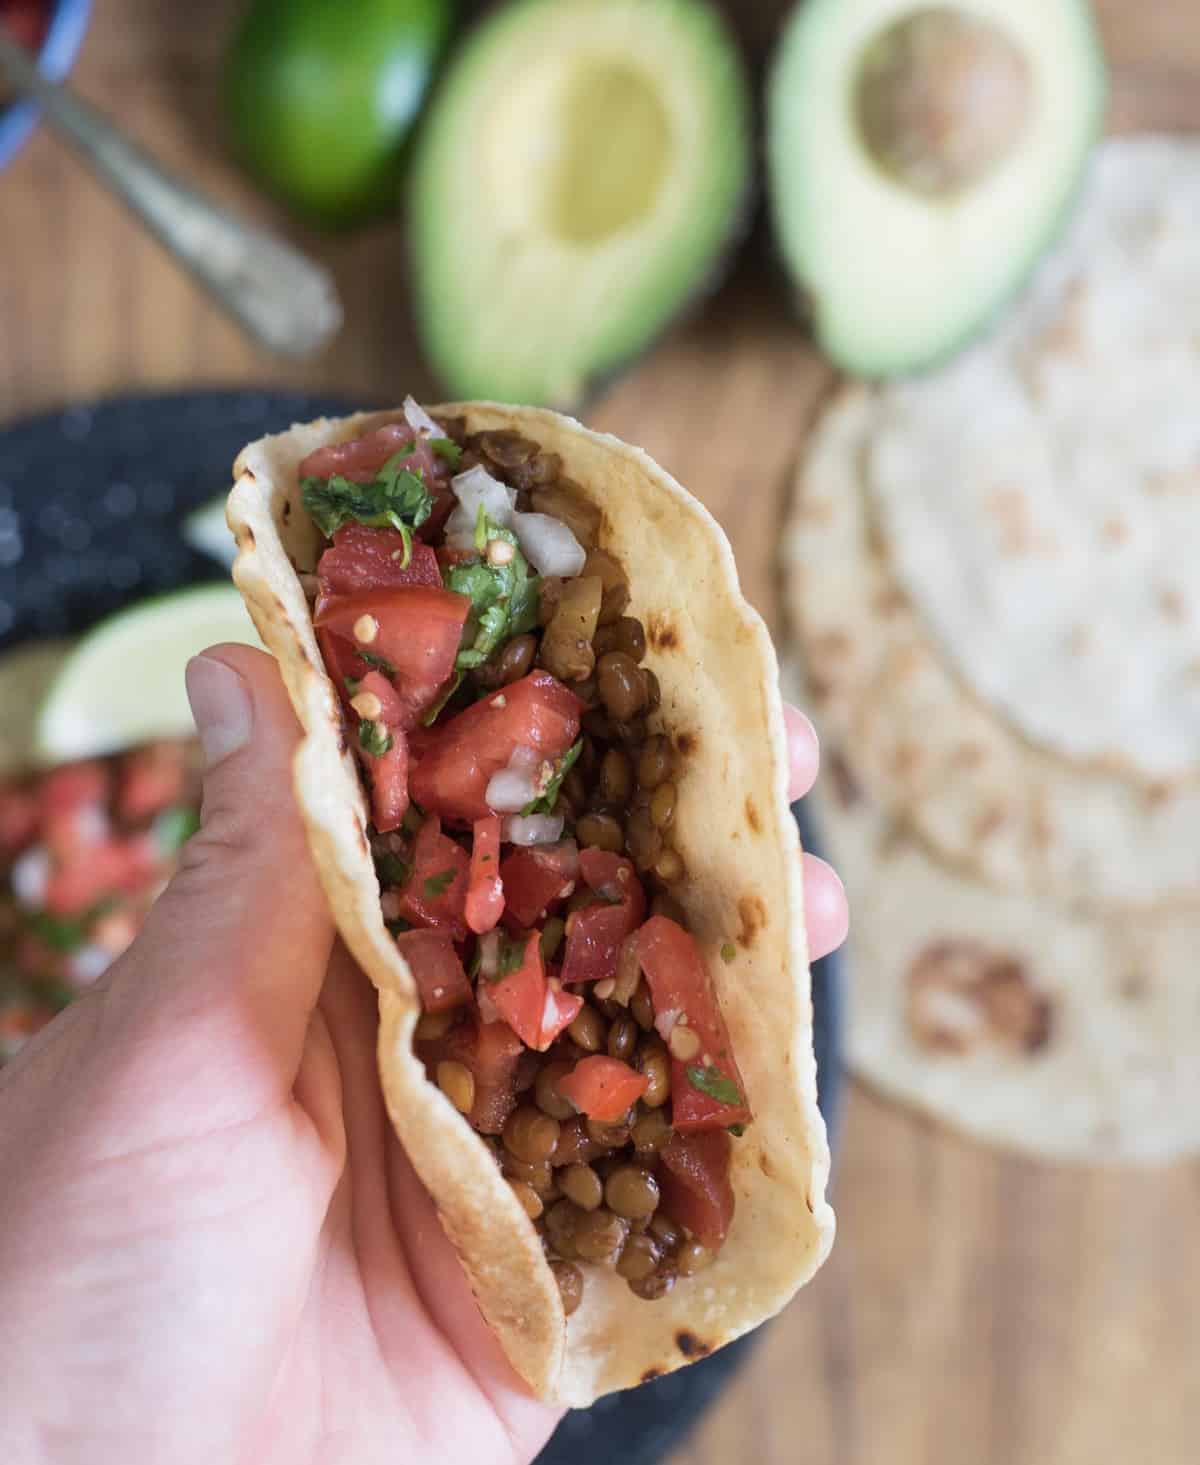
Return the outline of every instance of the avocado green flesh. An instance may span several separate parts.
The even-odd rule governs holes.
[[[399,206],[405,142],[421,105],[453,12],[450,0],[298,0],[254,0],[235,38],[228,57],[225,79],[226,108],[237,149],[258,178],[283,201],[321,225],[337,228]]]
[[[987,176],[947,199],[921,195],[882,170],[865,148],[857,121],[855,90],[862,54],[881,31],[918,7],[909,0],[809,0],[792,15],[768,87],[768,178],[775,231],[785,263],[807,297],[819,344],[843,368],[864,376],[890,376],[931,366],[969,340],[1024,282],[1059,231],[1081,184],[1090,148],[1102,126],[1106,92],[1105,65],[1086,0],[961,0],[960,9],[982,17],[1004,31],[1023,51],[1031,67],[1033,110],[1016,148]]]
[[[417,143],[409,199],[418,317],[433,362],[453,394],[568,407],[578,402],[590,384],[645,348],[710,279],[739,223],[750,176],[750,105],[739,56],[716,14],[698,0],[520,0],[480,26],[461,50],[435,97]]]

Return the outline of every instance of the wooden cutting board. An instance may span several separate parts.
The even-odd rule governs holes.
[[[857,1090],[852,1090],[838,1154],[835,1196],[841,1231],[830,1265],[767,1336],[751,1364],[680,1457],[700,1465],[802,1465],[1093,1465],[1106,1461],[1190,1465],[1200,1449],[1200,1246],[1194,1214],[1200,1168],[1192,1164],[1144,1174],[1065,1171],[985,1151]],[[284,367],[249,348],[48,137],[39,135],[0,180],[0,417],[119,388],[244,382],[332,388],[373,399],[429,390],[406,311],[400,230],[390,225],[349,240],[302,239],[336,271],[349,315],[346,332],[326,358],[306,367]],[[729,529],[748,594],[778,631],[774,557],[782,496],[811,420],[834,379],[787,317],[785,298],[762,247],[750,248],[734,281],[592,408],[590,421],[642,444],[703,498]],[[76,78],[82,90],[199,183],[264,217],[273,217],[230,168],[218,130],[217,68],[236,0],[184,5],[151,0],[99,0]],[[1113,127],[1200,128],[1200,11],[1181,0],[1103,0],[1099,7],[1115,71]],[[746,28],[762,43],[772,7],[741,0]]]

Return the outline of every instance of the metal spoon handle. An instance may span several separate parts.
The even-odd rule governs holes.
[[[331,274],[264,230],[251,226],[181,182],[65,86],[42,77],[24,50],[0,34],[0,77],[39,104],[48,123],[252,337],[270,350],[293,357],[313,354],[329,341],[342,324],[342,311]]]

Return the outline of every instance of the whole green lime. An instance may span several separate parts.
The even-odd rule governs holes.
[[[236,34],[227,61],[224,96],[235,143],[248,166],[269,190],[294,209],[325,227],[344,227],[395,207],[401,182],[404,145],[423,100],[452,18],[451,0],[263,0],[254,0]]]

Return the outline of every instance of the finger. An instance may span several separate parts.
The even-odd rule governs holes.
[[[332,941],[332,922],[313,866],[293,794],[291,764],[300,733],[273,659],[249,647],[219,646],[190,661],[186,683],[205,758],[201,830],[184,846],[179,870],[151,912],[141,935],[113,970],[113,997],[134,990],[139,1009],[185,1017],[194,1029],[216,1021],[212,1042],[232,1057],[232,1046],[250,1042],[265,1050],[281,1085],[288,1087],[296,1076],[310,1014],[318,997]]]
[[[814,727],[806,715],[797,708],[784,703],[784,716],[789,764],[789,800],[793,802],[807,794],[816,780],[819,763],[819,741]]]
[[[816,960],[839,948],[845,940],[848,932],[849,916],[848,905],[843,885],[837,873],[822,858],[806,853],[803,857],[805,914],[811,960]]]

